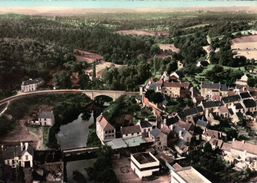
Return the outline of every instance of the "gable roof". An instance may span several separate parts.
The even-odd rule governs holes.
[[[222,150],[230,151],[231,149],[235,149],[241,151],[245,151],[249,153],[257,155],[257,145],[252,144],[242,141],[232,141],[232,143],[224,143],[223,147],[224,146],[223,148],[222,146]]]
[[[223,114],[224,113],[228,113],[229,112],[227,107],[223,106],[222,105],[219,109],[219,112]]]
[[[159,128],[154,128],[156,129],[153,129],[150,133],[152,136],[157,137],[160,135],[161,131]]]
[[[145,121],[141,121],[140,124],[141,128],[149,128],[153,126],[149,123],[150,122],[143,120]]]
[[[241,103],[237,103],[235,104],[234,104],[236,109],[243,109],[243,105],[242,107]]]
[[[241,93],[240,94],[240,95],[242,99],[249,98],[252,96],[248,93],[250,92],[243,92]]]
[[[54,117],[53,111],[41,111],[38,116],[38,118],[42,118],[46,119],[50,118],[53,119]]]
[[[239,101],[240,101],[240,96],[238,95],[231,95],[233,96],[223,97],[222,100],[225,104],[234,102]]]
[[[139,133],[141,132],[140,126],[139,125],[136,125],[132,126],[122,127],[121,130],[122,134],[126,134]]]
[[[247,99],[243,100],[243,102],[246,108],[251,108],[256,107],[256,102],[252,99]]]
[[[35,84],[39,84],[44,82],[42,78],[37,78],[35,79],[30,79],[22,82],[22,85],[26,85]]]
[[[21,146],[9,146],[5,147],[5,148],[2,153],[2,156],[4,160],[11,159],[13,159],[15,157],[20,157],[26,152],[27,152],[33,156],[34,152],[33,147],[30,145],[28,145],[28,149],[26,150],[24,145],[23,149]]]
[[[218,131],[214,130],[206,129],[203,133],[204,136],[208,136],[212,138],[220,139],[222,135],[223,134],[225,133]]]
[[[177,116],[172,116],[174,117],[170,117],[166,118],[166,125],[168,125],[168,126],[175,123],[179,121],[179,117]]]
[[[179,82],[164,82],[163,86],[165,87],[178,88],[189,88],[189,83]]]
[[[115,129],[107,120],[102,114],[97,122],[99,123],[103,130],[114,130]]]
[[[221,105],[221,102],[219,101],[203,101],[202,103],[204,108],[212,108],[217,107]]]
[[[220,88],[220,83],[202,83],[201,86],[201,88],[211,89],[215,89],[219,90]]]

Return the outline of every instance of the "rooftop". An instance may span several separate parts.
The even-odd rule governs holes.
[[[189,83],[175,82],[164,82],[164,87],[168,87],[181,88],[189,88]]]
[[[105,130],[114,130],[114,128],[107,120],[102,114],[101,116],[99,116],[97,120],[101,127]]]
[[[149,163],[156,162],[156,158],[155,160],[152,155],[150,153],[146,153],[142,152],[144,153],[140,153],[132,154],[132,155],[140,164],[144,164]]]
[[[248,93],[250,92],[243,92],[241,93],[240,94],[240,95],[242,99],[249,98],[252,96]]]
[[[140,126],[138,125],[133,125],[135,126],[131,126],[123,127],[121,128],[122,134],[126,134],[139,133],[141,132]]]
[[[208,180],[203,176],[196,170],[192,167],[191,166],[189,167],[185,167],[180,170],[179,169],[176,173],[183,179],[188,183],[210,183],[210,181]]]
[[[147,121],[141,121],[140,124],[141,128],[149,128],[153,126]]]
[[[35,84],[39,84],[43,82],[43,79],[41,78],[38,78],[34,79],[30,79],[22,82],[22,85],[26,85]]]
[[[230,103],[237,101],[241,100],[240,99],[240,96],[238,95],[231,95],[233,96],[223,97],[222,99],[225,104]]]
[[[45,119],[49,118],[53,119],[54,117],[53,111],[42,111],[40,112],[38,117],[40,118],[44,118]]]
[[[243,100],[243,102],[246,108],[251,108],[256,107],[256,102],[252,99],[247,99]]]
[[[220,88],[220,83],[202,83],[201,86],[201,88],[215,89],[219,90]]]
[[[217,107],[221,105],[221,102],[219,101],[204,101],[203,104],[204,108],[210,108]]]

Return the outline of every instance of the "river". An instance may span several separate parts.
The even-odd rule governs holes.
[[[94,123],[93,113],[91,116],[89,120],[84,120],[80,117],[82,117],[82,114],[80,114],[77,119],[72,122],[67,124],[60,127],[60,131],[59,132],[56,136],[58,143],[59,144],[60,144],[62,150],[65,149],[77,148],[81,147],[85,147],[87,146],[87,142],[89,131],[89,126]]]
[[[242,6],[257,7],[257,1],[229,0],[189,0],[0,0],[0,8],[25,8],[44,7],[55,8],[53,7],[64,8],[108,8],[112,9],[115,8],[127,9],[142,8],[181,8],[204,7],[227,7]]]

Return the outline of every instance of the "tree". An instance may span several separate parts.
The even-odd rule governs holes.
[[[157,44],[153,44],[155,45],[152,45],[150,49],[150,53],[153,55],[159,54],[160,52],[160,48]]]

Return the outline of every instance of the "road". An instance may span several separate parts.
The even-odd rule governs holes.
[[[128,92],[124,91],[106,90],[90,90],[72,89],[61,89],[59,90],[40,90],[31,92],[21,93],[4,99],[0,100],[0,105],[2,105],[15,100],[19,100],[18,99],[30,96],[38,95],[53,94],[70,94],[83,93],[87,95],[91,98],[93,98],[100,95],[104,95],[109,96],[115,99],[122,95],[130,95],[130,96],[139,94],[139,92]]]

